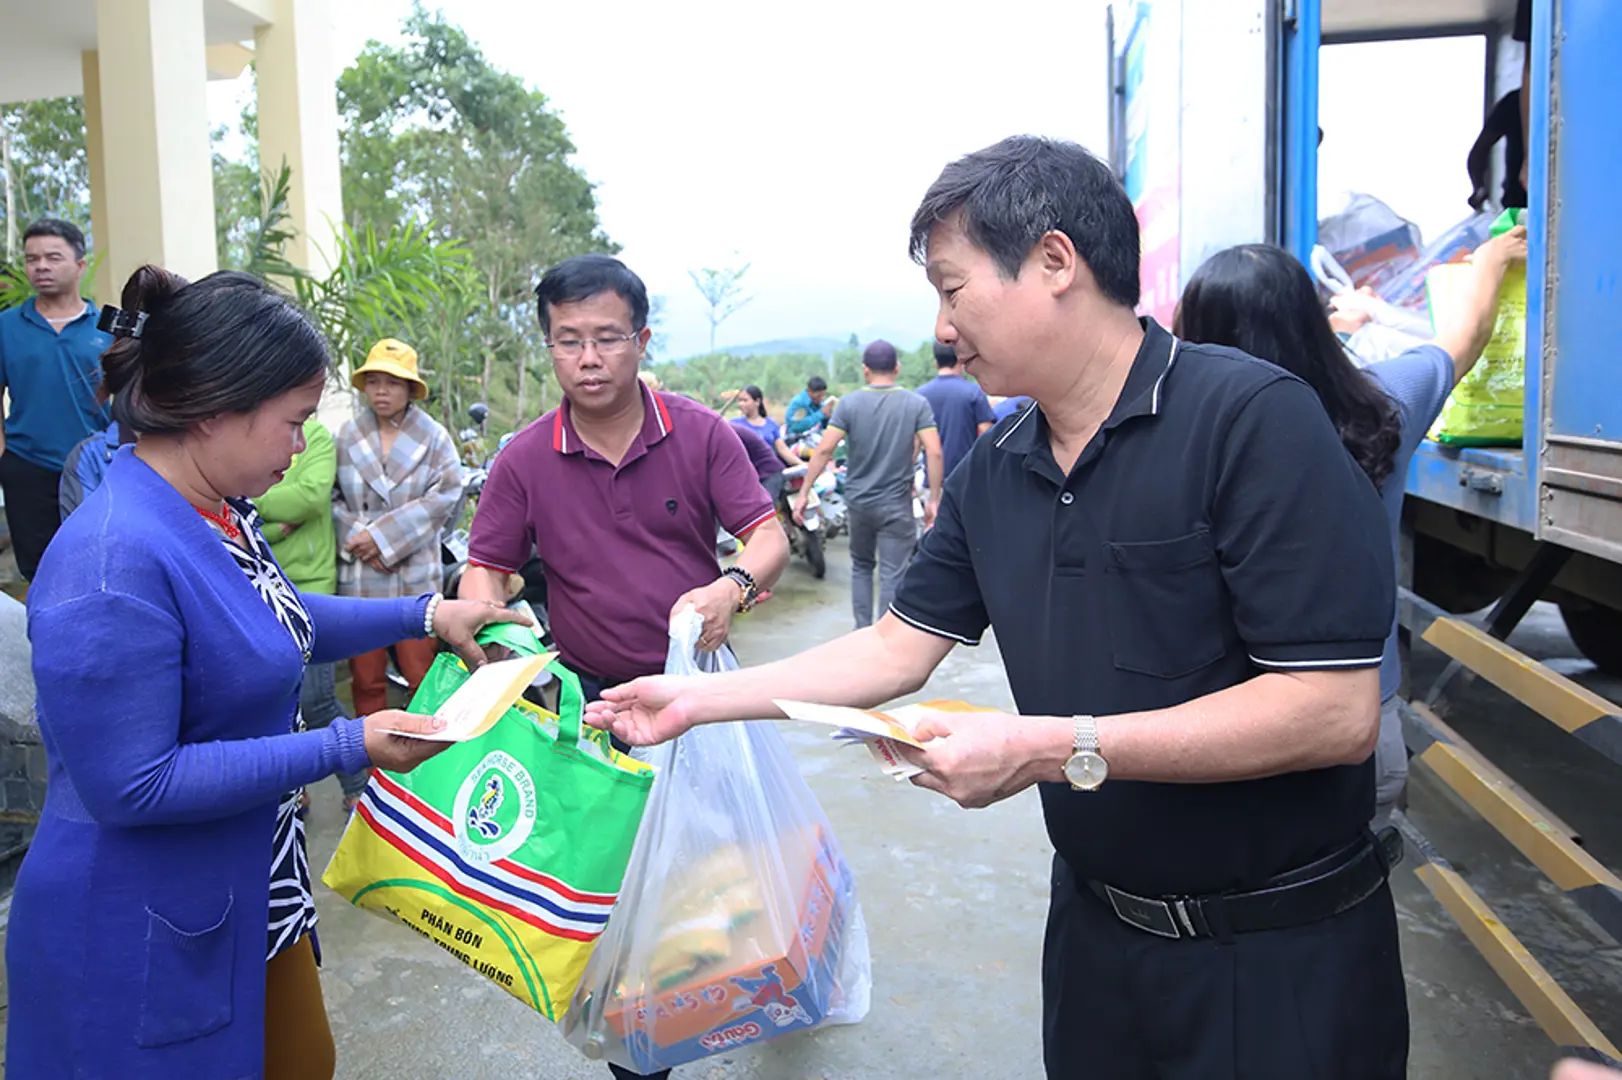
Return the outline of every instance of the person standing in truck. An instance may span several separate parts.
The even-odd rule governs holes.
[[[1185,290],[1175,319],[1176,332],[1188,341],[1230,346],[1275,364],[1306,382],[1317,394],[1348,452],[1378,488],[1385,510],[1395,560],[1408,464],[1455,386],[1478,361],[1494,329],[1499,291],[1509,264],[1527,258],[1526,229],[1518,226],[1480,246],[1472,257],[1474,269],[1468,300],[1453,323],[1440,327],[1436,340],[1359,370],[1336,337],[1308,273],[1287,251],[1268,245],[1243,245],[1216,254],[1200,267]],[[1381,722],[1376,757],[1374,830],[1388,825],[1407,783],[1408,760],[1399,711],[1400,663],[1394,614],[1380,660]]]

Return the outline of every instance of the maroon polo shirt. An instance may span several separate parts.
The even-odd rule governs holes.
[[[646,420],[618,467],[584,445],[572,425],[568,401],[521,431],[499,455],[479,499],[471,531],[470,563],[504,572],[515,572],[536,550],[546,569],[552,632],[567,667],[618,682],[664,670],[670,610],[679,596],[718,578],[716,523],[741,538],[775,514],[739,439],[716,413],[684,397],[652,392],[643,386]]]

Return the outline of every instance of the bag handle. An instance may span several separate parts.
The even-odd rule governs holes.
[[[555,658],[545,668],[558,680],[560,689],[558,713],[559,721],[558,745],[572,748],[577,746],[582,732],[584,698],[578,676]]]

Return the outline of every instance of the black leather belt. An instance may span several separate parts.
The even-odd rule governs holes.
[[[1232,934],[1279,929],[1320,921],[1355,907],[1378,890],[1402,855],[1402,839],[1395,828],[1386,828],[1377,837],[1367,833],[1351,845],[1306,866],[1271,879],[1263,889],[1205,896],[1142,897],[1097,881],[1086,882],[1093,893],[1110,905],[1121,921],[1146,932],[1173,939],[1225,937]]]

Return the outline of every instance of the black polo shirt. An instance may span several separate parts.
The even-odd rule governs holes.
[[[939,515],[905,576],[892,610],[918,629],[973,645],[991,624],[1020,710],[1027,715],[1106,715],[1174,706],[1246,681],[1265,670],[1378,668],[1395,601],[1392,556],[1384,511],[1373,486],[1344,449],[1313,390],[1282,370],[1232,349],[1181,342],[1150,321],[1116,408],[1065,477],[1055,462],[1039,407],[1006,418],[980,440],[946,484]],[[1079,875],[1142,894],[1197,894],[1252,886],[1353,840],[1373,813],[1373,759],[1363,764],[1233,783],[1167,784],[1110,780],[1092,794],[1051,783],[1040,785],[1048,831],[1056,849]]]

